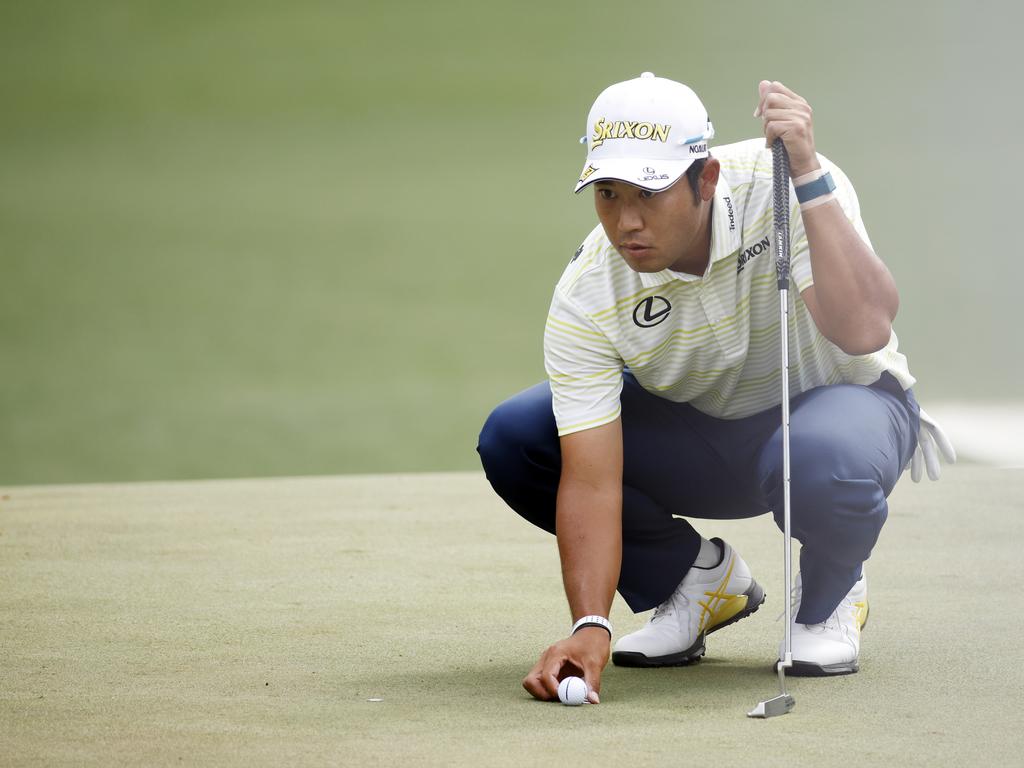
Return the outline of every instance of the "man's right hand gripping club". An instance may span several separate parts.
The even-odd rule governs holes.
[[[556,504],[556,531],[565,591],[574,622],[589,614],[608,618],[620,572],[622,552],[622,485],[623,457],[621,422],[617,419],[612,423],[563,436],[560,441],[562,465]],[[524,689],[540,700],[557,700],[558,681],[567,676],[582,676],[590,688],[590,702],[598,703],[602,672],[610,657],[610,633],[601,626],[583,626],[574,634],[548,647],[523,682]]]

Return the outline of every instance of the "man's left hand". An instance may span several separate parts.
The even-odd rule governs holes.
[[[782,139],[789,156],[791,173],[795,178],[820,168],[816,153],[813,134],[812,110],[807,101],[779,82],[766,80],[759,83],[759,101],[753,116],[762,118],[764,134],[766,138],[766,146],[770,148],[776,138]]]

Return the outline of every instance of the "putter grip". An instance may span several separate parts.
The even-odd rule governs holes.
[[[778,286],[780,290],[788,290],[790,274],[790,252],[789,203],[790,171],[788,154],[781,138],[776,138],[772,144],[773,162],[773,200],[775,257]]]

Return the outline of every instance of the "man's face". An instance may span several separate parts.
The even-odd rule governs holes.
[[[595,208],[606,235],[631,269],[638,272],[656,272],[669,268],[679,271],[702,275],[707,263],[709,244],[709,213],[718,174],[717,161],[708,161],[715,166],[710,174],[706,166],[699,183],[700,199],[696,199],[693,190],[684,175],[668,189],[658,192],[651,192],[621,181],[601,181],[594,184]]]

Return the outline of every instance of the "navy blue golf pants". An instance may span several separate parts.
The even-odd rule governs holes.
[[[635,613],[661,604],[674,591],[698,555],[701,536],[685,518],[730,519],[753,517],[771,511],[782,529],[783,489],[781,405],[743,419],[727,420],[710,417],[686,403],[675,403],[646,392],[627,371],[621,397],[624,458],[622,527],[623,552],[618,591]],[[872,386],[846,384],[818,387],[791,400],[791,512],[793,536],[802,543],[800,556],[803,590],[797,621],[807,624],[824,621],[858,578],[888,515],[887,497],[916,448],[919,409],[911,391],[904,392],[893,377],[887,373]],[[555,503],[561,468],[560,449],[547,381],[524,391],[496,407],[484,425],[477,448],[488,479],[499,496],[523,518],[549,532],[555,532]]]

